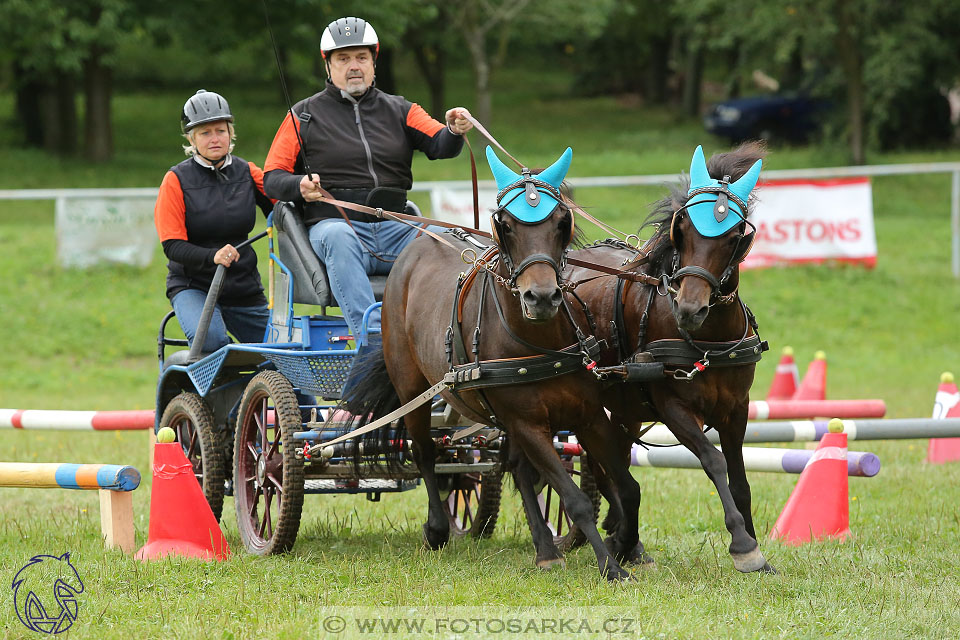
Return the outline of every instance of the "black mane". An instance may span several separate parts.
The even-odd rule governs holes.
[[[669,195],[654,203],[651,213],[646,217],[638,232],[641,236],[645,228],[652,227],[656,229],[647,244],[652,248],[650,255],[650,263],[654,265],[661,264],[664,258],[672,249],[672,245],[667,241],[669,237],[670,225],[674,212],[687,202],[690,179],[689,174],[681,174],[680,182],[671,186]],[[766,156],[765,144],[761,141],[751,141],[743,144],[733,151],[715,154],[707,160],[707,168],[711,178],[720,179],[727,174],[731,177],[731,181],[735,181],[744,175],[749,168],[758,160]],[[755,203],[755,196],[751,195],[748,205],[747,215],[749,216]]]

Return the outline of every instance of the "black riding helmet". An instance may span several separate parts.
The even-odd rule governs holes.
[[[375,59],[379,49],[379,41],[374,28],[363,19],[354,17],[344,17],[331,22],[324,30],[321,37],[320,48],[324,60],[329,53],[336,50],[349,47],[366,46],[371,49]]]
[[[227,102],[221,95],[201,89],[184,104],[181,115],[182,128],[185,133],[202,124],[223,120],[233,123],[234,119]]]

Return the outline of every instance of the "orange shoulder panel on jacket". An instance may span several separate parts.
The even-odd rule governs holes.
[[[182,189],[178,177],[171,171],[167,171],[160,186],[155,208],[155,224],[160,241],[175,239],[187,241],[188,237],[185,222],[185,207]]]
[[[438,131],[443,129],[445,125],[432,118],[419,104],[413,103],[407,115],[406,122],[407,126],[419,130],[432,138]]]
[[[280,169],[292,173],[295,167],[300,148],[297,132],[300,128],[299,121],[292,118],[288,111],[276,134],[267,156],[263,170],[265,172]],[[293,122],[297,122],[295,130]]]
[[[258,167],[255,163],[248,161],[251,175],[255,183],[257,190],[266,197],[263,186],[264,176],[264,171]],[[276,204],[277,200],[270,198],[272,203]]]

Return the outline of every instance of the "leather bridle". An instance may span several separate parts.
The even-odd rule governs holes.
[[[732,303],[736,295],[736,290],[727,294],[722,294],[721,290],[741,262],[747,257],[757,237],[757,231],[755,225],[739,212],[747,210],[747,203],[729,189],[730,176],[724,176],[719,184],[699,188],[691,191],[686,203],[674,212],[670,228],[670,241],[674,251],[671,267],[663,276],[664,284],[669,288],[676,288],[680,280],[687,276],[699,277],[711,286],[710,305]],[[730,213],[737,215],[741,221],[737,228],[738,234],[737,244],[719,278],[715,276],[708,270],[698,265],[681,266],[678,225],[687,214],[687,208],[701,202],[692,202],[696,196],[705,193],[716,194],[715,214],[724,216]],[[739,211],[729,206],[729,200],[732,200],[740,207]],[[747,227],[751,228],[751,233],[746,233]]]

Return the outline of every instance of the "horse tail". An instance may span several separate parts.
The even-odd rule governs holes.
[[[340,401],[335,410],[341,419],[337,421],[337,428],[344,433],[360,428],[385,416],[401,406],[400,399],[391,381],[387,370],[381,337],[372,334],[367,345],[360,347],[344,387]],[[406,430],[402,419],[379,428],[348,441],[344,451],[345,457],[353,457],[357,472],[361,463],[399,467],[409,458],[406,445]]]

